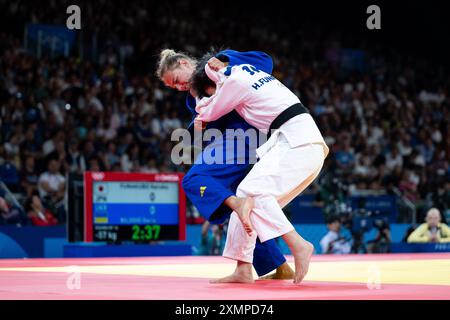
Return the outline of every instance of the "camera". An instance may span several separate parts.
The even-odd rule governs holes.
[[[384,247],[380,250],[381,244],[386,244],[390,242],[389,223],[387,217],[384,217],[380,211],[371,211],[365,209],[366,202],[366,198],[360,198],[357,205],[357,208],[353,208],[351,205],[343,204],[340,205],[336,213],[341,217],[341,224],[350,231],[353,240],[352,253],[365,253],[383,250],[382,252],[389,249]],[[377,235],[375,239],[368,242],[369,245],[370,243],[369,250],[364,242],[364,234],[374,229],[374,227],[377,231]]]

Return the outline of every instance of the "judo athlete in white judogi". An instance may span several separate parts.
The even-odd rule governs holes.
[[[203,122],[213,121],[233,110],[237,111],[248,123],[270,136],[266,143],[257,149],[258,161],[240,184],[235,196],[247,199],[244,210],[232,212],[228,228],[227,238],[223,256],[238,261],[234,274],[213,282],[253,282],[252,265],[256,236],[262,242],[281,236],[286,242],[291,251],[295,261],[295,274],[294,283],[300,283],[308,271],[309,263],[314,249],[312,244],[301,237],[283,213],[282,208],[303,191],[318,176],[329,150],[314,120],[297,96],[274,77],[250,65],[241,65],[224,68],[215,72],[206,65],[205,72],[216,85],[215,93],[211,97],[202,99],[197,105],[196,128],[201,128]]]

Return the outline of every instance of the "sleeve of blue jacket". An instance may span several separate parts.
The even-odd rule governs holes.
[[[272,74],[273,68],[273,60],[271,56],[264,52],[258,51],[239,52],[239,51],[232,50],[224,50],[218,53],[216,56],[220,61],[228,62],[228,65],[231,66],[243,64],[250,64],[263,71],[269,74]]]

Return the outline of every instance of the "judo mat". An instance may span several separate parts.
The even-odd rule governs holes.
[[[258,280],[253,284],[210,284],[209,280],[230,274],[234,268],[234,262],[219,256],[198,256],[127,258],[27,259],[0,260],[0,300],[28,299],[47,300],[85,299],[90,300],[142,299],[157,300],[275,300],[281,299],[312,300],[450,300],[450,253],[435,253],[431,254],[343,255],[313,255],[309,271],[301,285],[294,285],[291,280]],[[293,257],[287,256],[288,261],[293,268]]]

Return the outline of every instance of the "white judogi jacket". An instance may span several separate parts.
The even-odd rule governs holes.
[[[299,98],[276,78],[248,64],[227,67],[215,72],[206,65],[205,70],[209,78],[216,83],[216,91],[213,96],[200,100],[195,109],[199,113],[197,120],[208,122],[215,120],[235,109],[248,123],[267,134],[271,124],[278,115],[292,105],[300,102]],[[276,142],[278,134],[283,133],[291,148],[310,143],[322,143],[324,147],[325,157],[328,153],[328,148],[315,122],[310,114],[301,114],[289,120],[273,133],[269,140],[257,150],[258,157],[262,157]]]

